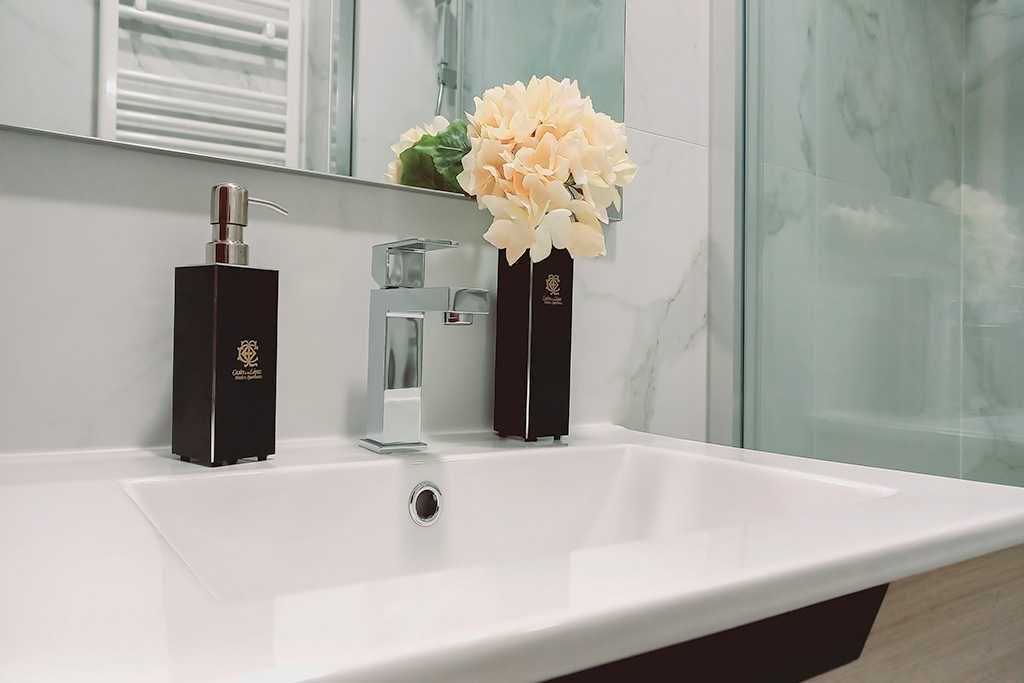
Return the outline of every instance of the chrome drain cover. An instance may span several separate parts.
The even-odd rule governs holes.
[[[429,526],[435,523],[441,514],[441,503],[442,493],[436,485],[427,481],[418,484],[411,493],[409,501],[409,509],[411,517],[416,524],[422,526]]]

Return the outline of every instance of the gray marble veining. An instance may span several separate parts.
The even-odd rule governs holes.
[[[684,402],[688,411],[698,410],[703,387],[698,384],[696,392],[685,384],[694,378],[680,377],[674,370],[680,361],[690,355],[704,353],[707,328],[705,304],[701,296],[706,290],[702,283],[706,280],[706,245],[701,243],[690,262],[685,265],[678,289],[667,298],[654,301],[634,310],[635,320],[629,354],[632,364],[627,369],[626,390],[620,400],[619,408],[624,416],[624,425],[643,431],[663,431],[674,427],[680,417],[674,409]]]
[[[628,210],[622,222],[609,228],[609,254],[604,258],[577,262],[574,281],[573,359],[573,410],[576,421],[586,421],[611,409],[612,419],[619,424],[685,438],[704,439],[706,434],[707,331],[707,148],[641,131],[629,129],[631,155],[643,169],[628,191]]]
[[[960,182],[961,144],[963,137],[962,110],[962,81],[964,50],[964,0],[823,0],[818,3],[818,151],[817,170],[826,177],[901,197],[928,201],[933,188],[945,181]]]
[[[760,3],[766,28],[762,37],[761,54],[764,91],[772,94],[762,100],[764,126],[771,134],[764,142],[764,161],[798,170],[815,172],[817,165],[817,73],[819,0],[788,0],[784,2],[770,2]]]

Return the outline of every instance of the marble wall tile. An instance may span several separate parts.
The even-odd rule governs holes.
[[[962,127],[962,93],[965,3],[961,0],[823,0],[817,4],[818,39],[817,116],[818,133],[817,170],[822,176],[895,196],[928,201],[935,188],[945,182],[960,183]]]
[[[708,6],[704,0],[682,3],[626,3],[626,116],[631,154],[642,169],[626,193],[624,219],[608,229],[608,258],[577,263],[574,314],[572,412],[574,421],[587,422],[609,412],[613,422],[668,435],[703,440],[707,435],[708,125]]]
[[[706,146],[708,142],[709,16],[708,0],[688,0],[684,2],[654,1],[626,2],[626,123],[634,128]]]
[[[591,421],[611,405],[613,420],[634,428],[703,440],[706,428],[707,192],[707,148],[630,129],[631,154],[643,170],[629,189],[629,206],[623,221],[610,228],[609,257],[578,263],[574,307],[574,368],[588,368],[573,373],[573,416],[578,421]]]

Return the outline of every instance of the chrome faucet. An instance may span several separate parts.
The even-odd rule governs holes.
[[[421,450],[428,445],[421,440],[421,398],[423,342],[423,324],[426,313],[441,312],[445,325],[472,325],[474,315],[489,313],[487,290],[471,288],[424,287],[427,251],[458,247],[458,242],[446,240],[428,240],[412,238],[373,246],[371,274],[378,287],[370,292],[368,373],[367,436],[358,443],[363,447],[379,453]]]

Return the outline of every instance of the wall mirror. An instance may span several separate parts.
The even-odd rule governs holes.
[[[473,97],[494,85],[546,74],[577,79],[597,109],[623,120],[625,0],[380,0],[0,0],[0,124],[59,132],[230,159],[385,182],[391,148],[403,131],[441,114],[451,119],[473,110]]]

